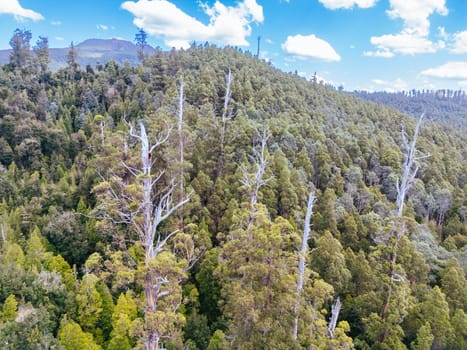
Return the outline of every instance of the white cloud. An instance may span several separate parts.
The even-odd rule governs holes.
[[[64,41],[65,39],[65,38],[58,36],[54,38],[58,41]]]
[[[459,53],[457,54],[467,53],[467,30],[464,31],[455,33],[453,36],[453,41],[454,41],[450,51],[453,53]]]
[[[446,0],[390,0],[390,9],[386,12],[391,19],[403,19],[403,28],[401,32],[397,34],[387,34],[380,36],[375,36],[371,37],[371,43],[377,47],[377,51],[372,53],[368,52],[364,53],[368,56],[391,57],[395,54],[408,54],[433,53],[440,49],[445,47],[444,41],[433,42],[428,38],[430,26],[429,18],[432,14],[437,13],[444,16],[448,14],[448,10],[445,5]],[[445,39],[446,35],[443,27],[438,28],[440,37]]]
[[[383,50],[371,51],[366,51],[362,54],[365,56],[370,57],[375,57],[390,58],[394,56],[394,53],[390,51],[387,49],[381,49]]]
[[[205,24],[184,12],[172,3],[166,0],[151,1],[147,0],[138,0],[137,2],[129,1],[122,3],[121,7],[130,12],[135,16],[133,23],[138,27],[144,29],[148,34],[163,37],[166,45],[181,48],[188,48],[191,41],[207,41],[218,44],[238,46],[248,46],[249,44],[246,39],[251,33],[251,23],[262,23],[264,19],[262,6],[257,4],[256,0],[243,0],[235,6],[226,6],[217,0],[212,7],[205,4],[199,5],[210,19],[209,24]]]
[[[431,77],[435,78],[446,79],[467,80],[467,62],[458,61],[456,62],[448,62],[442,65],[425,70],[421,72],[422,75]]]
[[[58,26],[62,25],[62,22],[60,21],[52,21],[49,23],[53,26]]]
[[[448,11],[445,5],[446,0],[390,0],[391,10],[386,11],[390,18],[397,19],[399,18],[403,20],[405,29],[412,33],[416,33],[424,36],[428,35],[429,31],[430,23],[428,19],[429,16],[436,12],[441,15],[447,15]]]
[[[380,52],[388,56],[383,57],[391,57],[390,54],[397,53],[408,55],[412,55],[422,53],[435,53],[438,49],[446,47],[444,41],[433,42],[427,38],[416,34],[411,34],[407,32],[402,32],[398,34],[390,34],[379,36],[372,36],[370,42],[377,47]]]
[[[341,58],[329,43],[313,35],[304,36],[299,34],[294,36],[288,36],[287,40],[281,46],[284,51],[289,54],[301,58],[312,58],[321,60],[326,61],[340,61]]]
[[[41,14],[29,9],[25,9],[20,5],[18,0],[2,0],[0,3],[0,14],[6,14],[13,15],[17,21],[22,21],[28,19],[35,21],[42,20],[45,18]]]
[[[340,9],[349,9],[355,6],[362,8],[369,8],[374,6],[378,0],[319,0],[319,2],[323,4],[326,8],[333,10]]]
[[[97,27],[97,29],[105,31],[109,29],[110,28],[106,25],[102,24],[99,24],[95,27]]]

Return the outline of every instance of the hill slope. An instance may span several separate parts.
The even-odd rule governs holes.
[[[140,66],[107,64],[99,70],[70,67],[46,73],[3,66],[0,74],[0,339],[23,349],[37,348],[37,344],[66,348],[117,349],[144,348],[149,341],[173,349],[305,349],[310,348],[405,349],[432,345],[437,349],[465,349],[467,288],[464,270],[466,263],[466,132],[430,121],[423,124],[416,145],[416,156],[431,154],[417,160],[418,171],[407,197],[402,218],[396,217],[397,190],[406,151],[401,133],[402,125],[411,141],[415,125],[414,119],[385,106],[377,105],[282,72],[238,50],[204,45],[182,51],[156,52]],[[301,243],[310,190],[316,193],[309,242]],[[332,305],[339,296],[343,306],[331,338],[327,326]],[[303,257],[303,288],[299,289],[298,261]],[[142,125],[156,147],[152,149],[140,146],[146,138]],[[177,204],[189,195],[189,201],[179,208]],[[228,90],[226,78],[230,70],[232,79]],[[183,99],[179,96],[183,80]]]
[[[464,91],[438,90],[440,91],[430,91],[424,92],[416,91],[395,93],[379,92],[370,93],[366,92],[354,92],[355,95],[366,100],[371,101],[392,107],[404,113],[417,117],[424,112],[432,120],[443,122],[455,127],[467,128],[467,96]]]

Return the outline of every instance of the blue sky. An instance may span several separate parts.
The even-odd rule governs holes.
[[[256,53],[257,37],[261,35],[261,58],[271,61],[274,66],[285,71],[297,72],[309,79],[315,72],[322,79],[335,85],[343,85],[346,90],[380,90],[435,89],[446,88],[467,90],[467,0],[202,0],[133,0],[129,1],[105,0],[54,1],[49,0],[0,0],[0,49],[9,48],[9,41],[16,27],[33,31],[33,45],[39,35],[49,37],[50,47],[68,47],[72,41],[78,43],[88,38],[119,38],[132,41],[139,26],[149,34],[148,43],[165,49],[185,47],[192,41],[238,46]]]

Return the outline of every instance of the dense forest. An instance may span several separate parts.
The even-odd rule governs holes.
[[[454,90],[445,89],[441,90],[415,90],[396,92],[398,93],[355,91],[354,94],[358,97],[395,108],[404,113],[415,116],[425,113],[433,120],[446,123],[452,126],[467,128],[467,96],[464,90]]]
[[[279,70],[235,48],[193,44],[188,50],[160,51],[141,57],[140,65],[105,63],[95,66],[78,66],[73,46],[67,56],[68,67],[52,73],[48,68],[48,42],[42,37],[31,51],[29,34],[18,29],[12,39],[10,62],[0,67],[0,349],[106,349],[111,350],[146,349],[467,349],[467,224],[466,131],[431,121],[429,113],[418,119]]]

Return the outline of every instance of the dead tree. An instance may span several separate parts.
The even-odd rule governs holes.
[[[415,177],[420,167],[416,163],[416,161],[425,158],[429,156],[429,155],[416,156],[416,143],[424,117],[424,114],[422,114],[419,119],[416,125],[412,142],[410,145],[407,139],[407,135],[404,129],[402,129],[402,137],[405,149],[405,158],[404,162],[403,167],[402,177],[399,183],[399,178],[396,185],[397,189],[397,216],[402,217],[405,198],[407,193],[414,183]]]
[[[150,144],[144,124],[139,122],[139,129],[137,133],[129,123],[129,133],[131,137],[137,140],[141,148],[140,153],[140,163],[136,167],[123,163],[123,165],[133,177],[134,181],[124,181],[120,178],[116,177],[97,186],[94,190],[100,197],[102,204],[97,207],[102,214],[104,219],[108,219],[115,223],[128,225],[136,234],[145,252],[144,262],[145,266],[144,282],[145,304],[145,325],[143,335],[147,350],[158,350],[162,340],[172,337],[173,327],[169,324],[164,326],[164,322],[174,323],[177,317],[171,316],[177,313],[180,303],[177,298],[181,291],[180,284],[186,271],[172,270],[177,268],[166,261],[176,260],[175,253],[167,247],[169,240],[177,235],[178,229],[167,233],[160,229],[161,223],[166,220],[175,212],[189,201],[189,196],[175,199],[175,192],[178,187],[175,177],[168,178],[167,185],[163,185],[165,171],[161,171],[156,175],[152,173],[156,157],[153,155],[162,145],[168,141],[170,130],[156,139],[155,143]],[[161,314],[166,315],[161,320]]]
[[[6,240],[6,226],[4,222],[2,221],[0,224],[1,233],[1,237],[2,241],[1,243],[4,243]]]
[[[331,314],[331,318],[329,323],[328,330],[329,335],[333,340],[334,336],[334,332],[337,325],[337,322],[342,305],[339,297],[337,297],[336,302],[332,305]]]
[[[301,300],[301,296],[303,288],[305,277],[306,260],[308,253],[308,242],[310,235],[310,227],[311,219],[313,212],[313,208],[315,200],[315,194],[313,190],[309,194],[306,214],[305,216],[304,231],[303,231],[301,247],[298,253],[299,254],[298,271],[298,277],[296,293],[296,301],[294,307],[294,312],[295,316],[293,328],[293,338],[297,340],[298,334],[299,311]]]
[[[229,104],[231,97],[231,92],[230,88],[232,80],[232,76],[230,68],[228,69],[228,73],[226,76],[226,91],[224,99],[224,107],[222,115],[221,124],[221,133],[220,137],[221,149],[221,155],[223,156],[224,152],[226,127],[227,121],[231,119],[232,117],[230,113],[228,111]]]
[[[265,171],[268,164],[268,160],[266,152],[267,150],[267,141],[270,136],[268,129],[264,129],[262,134],[260,137],[259,145],[253,147],[253,153],[251,157],[253,165],[253,172],[249,171],[248,167],[241,165],[242,175],[240,182],[245,185],[250,192],[249,196],[250,214],[248,226],[252,224],[255,212],[255,209],[257,202],[258,193],[261,187],[267,184],[273,177],[264,178]]]
[[[415,128],[413,138],[411,143],[408,141],[406,132],[402,128],[402,138],[405,150],[404,155],[404,160],[401,180],[398,179],[396,184],[397,196],[397,214],[393,224],[392,230],[394,237],[390,261],[390,267],[389,278],[390,276],[388,295],[385,303],[381,312],[381,318],[385,319],[387,315],[392,296],[395,282],[405,282],[405,278],[396,272],[396,268],[398,245],[402,237],[405,233],[406,228],[406,224],[403,218],[403,210],[406,196],[413,184],[419,168],[417,161],[430,156],[429,154],[417,156],[416,142],[419,135],[420,129],[425,115],[423,113],[419,118]]]
[[[184,197],[184,150],[183,127],[183,114],[184,92],[184,82],[182,77],[180,82],[179,95],[178,118],[177,129],[178,127],[179,147],[179,155],[180,169],[179,180],[179,201],[182,201]],[[183,208],[180,208],[180,227],[184,226],[183,225]]]

